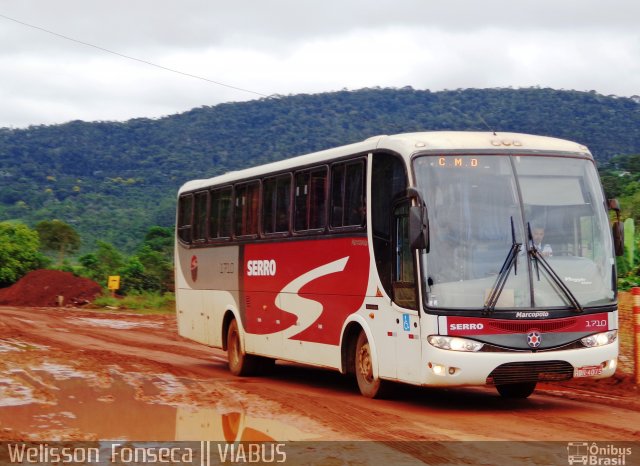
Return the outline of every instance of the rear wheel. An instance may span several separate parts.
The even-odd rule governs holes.
[[[237,376],[248,376],[254,374],[257,368],[257,361],[256,357],[245,353],[241,343],[240,333],[237,322],[234,318],[230,323],[227,334],[227,346],[228,366],[231,373]]]
[[[536,387],[536,382],[520,382],[522,383],[504,384],[496,384],[496,388],[500,395],[506,398],[523,399],[529,397],[534,391]]]
[[[364,331],[361,331],[356,342],[355,361],[355,373],[359,389],[362,395],[369,398],[381,398],[388,394],[389,390],[389,382],[381,380],[373,375],[373,367],[372,352],[368,340]]]

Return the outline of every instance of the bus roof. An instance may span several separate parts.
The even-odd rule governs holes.
[[[517,133],[505,133],[453,131],[441,131],[439,132],[421,132],[374,136],[361,142],[290,158],[267,164],[241,170],[229,172],[212,178],[188,181],[180,188],[180,192],[193,191],[215,185],[223,185],[268,174],[289,170],[295,167],[304,166],[327,162],[346,156],[365,153],[376,150],[384,150],[393,151],[405,157],[409,157],[416,152],[459,151],[474,151],[502,153],[511,153],[515,151],[523,153],[552,152],[577,154],[592,157],[586,146],[563,139]]]

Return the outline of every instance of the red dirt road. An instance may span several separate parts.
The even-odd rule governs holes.
[[[0,307],[0,440],[100,440],[115,439],[144,440],[270,440],[349,441],[372,440],[388,442],[425,441],[585,441],[638,441],[640,437],[640,405],[637,391],[606,389],[594,394],[587,384],[575,389],[569,382],[563,386],[545,385],[527,400],[504,400],[491,388],[432,389],[398,386],[394,400],[367,400],[358,394],[353,381],[334,372],[279,363],[271,375],[258,378],[236,378],[227,373],[225,353],[178,337],[173,315],[142,315],[69,309]]]

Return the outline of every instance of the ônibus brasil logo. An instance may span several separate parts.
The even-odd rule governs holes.
[[[593,442],[569,442],[567,445],[567,459],[569,465],[579,464],[586,465],[603,465],[614,466],[621,465],[623,466],[627,464],[627,456],[632,455],[632,448],[611,443],[604,445]]]

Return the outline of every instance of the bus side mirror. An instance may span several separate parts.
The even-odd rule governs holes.
[[[425,250],[429,253],[429,229],[426,208],[419,206],[411,206],[409,210],[409,241],[412,250]]]
[[[619,221],[613,223],[612,232],[613,236],[615,255],[618,256],[624,256],[624,223]]]
[[[608,199],[608,209],[616,212],[616,220],[613,224],[612,228],[612,232],[614,244],[614,249],[616,256],[624,256],[624,224],[620,220],[620,207],[619,203],[617,199]]]

